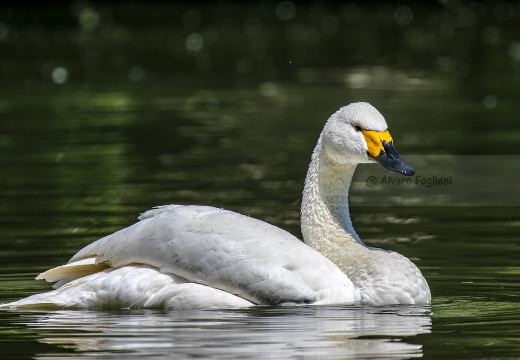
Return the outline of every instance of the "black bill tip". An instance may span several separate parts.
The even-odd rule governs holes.
[[[381,151],[378,156],[373,157],[373,159],[380,163],[383,167],[389,170],[402,174],[406,176],[411,176],[415,174],[415,170],[411,166],[407,164],[403,161],[391,142],[382,141],[384,151]]]

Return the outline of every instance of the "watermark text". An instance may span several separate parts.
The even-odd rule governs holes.
[[[373,187],[377,185],[386,186],[412,186],[412,185],[425,187],[427,188],[445,186],[453,186],[453,181],[452,176],[424,176],[418,175],[410,177],[395,176],[389,175],[385,175],[379,178],[372,175],[367,177],[365,182],[367,187]]]

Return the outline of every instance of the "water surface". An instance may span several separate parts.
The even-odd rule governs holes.
[[[376,164],[360,167],[351,195],[354,227],[367,244],[400,252],[417,263],[432,288],[432,307],[262,307],[240,311],[195,311],[191,312],[117,311],[0,312],[2,352],[12,358],[145,357],[278,358],[519,358],[520,352],[518,289],[519,262],[518,171],[519,139],[515,96],[517,75],[513,36],[515,24],[470,9],[477,17],[464,29],[452,13],[441,9],[414,9],[415,20],[409,26],[386,22],[389,9],[362,9],[361,17],[379,19],[375,28],[365,28],[366,22],[338,16],[340,27],[335,34],[332,17],[322,22],[301,7],[294,21],[285,22],[264,11],[245,13],[231,6],[211,16],[200,9],[201,22],[196,25],[188,8],[147,8],[81,9],[79,21],[66,10],[64,23],[57,18],[20,17],[16,8],[4,22],[9,29],[0,49],[4,55],[0,93],[0,261],[0,302],[8,301],[49,289],[49,284],[32,280],[39,272],[66,262],[80,247],[134,222],[138,214],[154,206],[171,203],[202,204],[223,207],[265,220],[299,236],[299,207],[305,174],[313,147],[327,117],[339,107],[353,101],[369,101],[385,115],[399,152],[422,174],[453,176],[459,187],[439,188],[366,187],[366,179],[369,175],[387,176]],[[481,39],[449,51],[446,45],[464,37],[461,28]],[[462,50],[480,43],[479,62]],[[437,36],[436,48],[430,49],[421,42],[429,33]],[[359,33],[381,42],[353,44]],[[387,32],[397,48],[387,48],[381,36]],[[183,24],[182,30],[170,23],[170,16]],[[446,37],[446,26],[452,24],[453,38]],[[493,42],[493,28],[498,29],[499,40]],[[335,12],[321,9],[322,18]]]

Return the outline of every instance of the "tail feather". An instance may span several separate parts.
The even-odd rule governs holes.
[[[91,258],[84,259],[70,263],[50,269],[40,274],[36,278],[37,281],[43,279],[49,282],[56,282],[52,287],[56,289],[67,283],[76,279],[102,271],[110,267],[109,261],[98,261],[98,258],[93,257]]]

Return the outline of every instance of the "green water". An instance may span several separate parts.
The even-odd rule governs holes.
[[[299,235],[299,206],[305,173],[315,142],[327,117],[342,105],[359,100],[371,102],[385,115],[398,151],[418,169],[429,169],[431,156],[452,156],[458,169],[435,163],[440,176],[456,176],[456,181],[485,177],[498,200],[485,206],[460,206],[449,191],[440,203],[426,202],[429,188],[414,188],[410,204],[406,188],[353,188],[351,214],[358,233],[367,244],[397,251],[415,261],[432,287],[432,308],[396,307],[326,307],[262,308],[239,311],[4,312],[0,313],[2,354],[8,358],[148,357],[269,358],[395,358],[512,359],[520,357],[518,288],[520,225],[516,158],[520,150],[517,98],[520,80],[515,32],[520,26],[516,7],[466,8],[413,8],[413,22],[391,5],[367,8],[317,4],[298,7],[293,18],[281,20],[292,12],[269,4],[203,6],[134,5],[87,8],[78,3],[70,9],[34,10],[3,6],[0,15],[0,245],[0,303],[50,289],[49,284],[32,280],[38,273],[67,261],[80,247],[134,222],[138,214],[156,205],[175,203],[220,206],[259,218]],[[483,192],[478,181],[464,188],[465,199],[479,198]],[[498,170],[507,155],[507,170],[489,181],[495,161]],[[372,172],[367,165],[360,169],[359,182]]]

